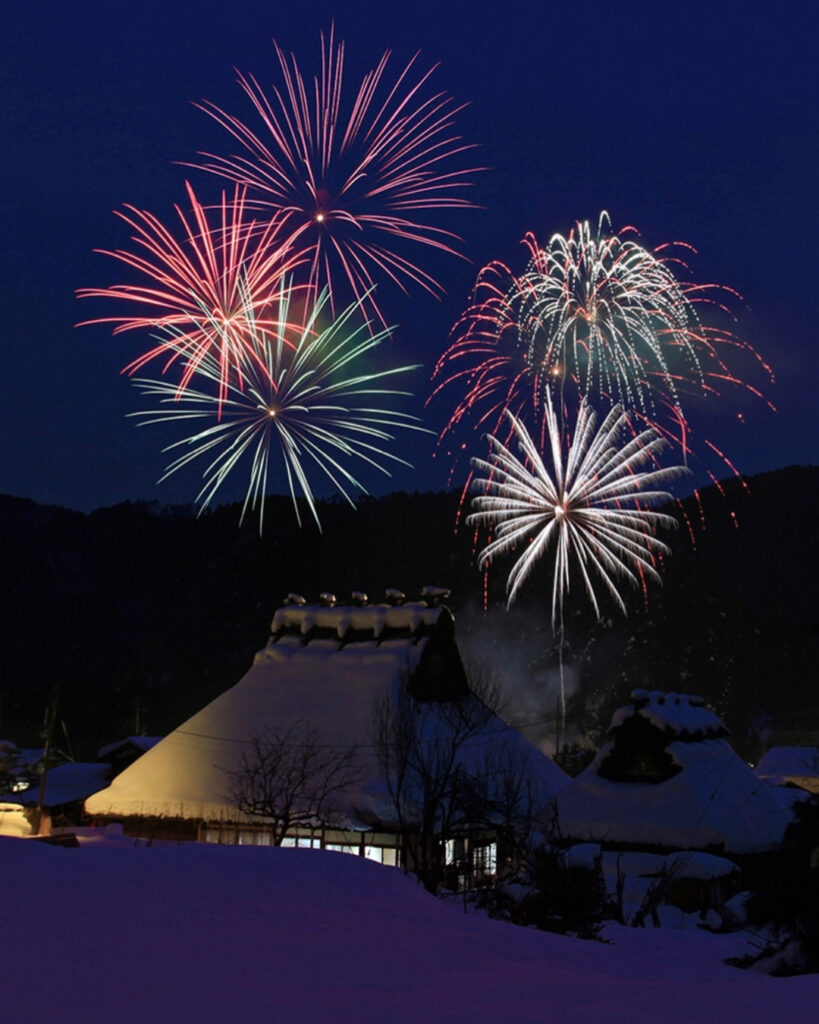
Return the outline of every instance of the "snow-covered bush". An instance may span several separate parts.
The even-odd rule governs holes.
[[[771,941],[760,956],[742,965],[780,975],[819,971],[819,798],[814,797],[795,806],[795,821],[786,834],[786,846],[781,856],[766,873],[763,884],[758,883],[745,905],[748,922],[757,927],[764,928],[771,934]]]
[[[586,856],[570,856],[547,843],[536,850],[516,879],[506,881],[480,894],[477,904],[491,915],[525,926],[585,938],[596,938],[606,917],[611,915],[597,847],[597,857],[591,848],[596,844],[584,844]]]

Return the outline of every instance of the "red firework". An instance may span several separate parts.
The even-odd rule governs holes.
[[[148,281],[141,284],[78,289],[77,296],[124,300],[139,308],[132,313],[95,318],[82,323],[114,323],[114,334],[144,328],[169,332],[166,338],[124,368],[130,375],[156,357],[168,356],[168,366],[180,359],[184,367],[179,388],[185,390],[205,357],[215,355],[221,367],[221,394],[223,398],[230,371],[242,365],[238,353],[246,346],[248,297],[259,325],[273,328],[279,324],[273,316],[282,279],[300,263],[302,256],[290,248],[281,230],[281,219],[275,219],[259,230],[255,221],[246,219],[245,191],[237,186],[232,201],[223,193],[215,224],[210,224],[206,209],[198,200],[190,184],[186,184],[192,215],[187,215],[177,204],[175,208],[183,229],[181,240],[152,213],[128,205],[116,214],[134,231],[132,238],[139,250],[97,250],[140,272]]]
[[[480,168],[451,169],[453,159],[470,148],[453,131],[454,116],[463,108],[441,91],[424,98],[424,90],[435,68],[415,76],[416,55],[391,84],[385,80],[390,51],[364,77],[348,112],[342,102],[344,42],[335,42],[333,28],[328,39],[321,35],[321,75],[306,81],[293,54],[289,58],[274,41],[283,83],[268,95],[253,77],[239,74],[238,81],[250,101],[261,125],[255,129],[207,100],[198,105],[228,131],[241,148],[240,153],[225,157],[203,152],[200,167],[247,188],[254,200],[282,215],[293,242],[309,259],[309,284],[315,288],[327,284],[340,302],[340,281],[346,281],[354,299],[360,301],[383,274],[405,291],[412,282],[436,296],[444,291],[440,284],[402,252],[416,243],[456,255],[457,235],[417,218],[418,211],[475,207],[457,192],[472,183],[465,179]],[[384,319],[371,296],[366,303],[383,324]]]

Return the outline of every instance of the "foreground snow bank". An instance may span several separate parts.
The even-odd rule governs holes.
[[[321,851],[195,845],[136,847],[128,840],[61,849],[29,840],[0,838],[0,859],[5,880],[0,942],[16,980],[3,990],[3,1019],[21,1024],[57,1022],[236,1022],[247,1024],[293,1019],[389,1024],[535,1022],[579,1024],[598,1019],[644,1024],[791,1022],[812,1019],[819,996],[819,977],[773,979],[727,967],[719,961],[731,937],[660,930],[613,930],[613,945],[570,939],[464,914],[460,907],[433,899],[400,872],[353,857]]]

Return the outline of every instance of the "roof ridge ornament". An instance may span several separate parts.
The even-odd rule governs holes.
[[[451,595],[451,591],[449,588],[435,585],[424,585],[421,590],[421,599],[424,600],[433,607],[437,607],[441,605],[449,599]]]

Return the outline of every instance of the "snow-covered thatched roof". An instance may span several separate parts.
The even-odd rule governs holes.
[[[346,792],[339,808],[338,822],[356,828],[390,824],[393,816],[372,742],[376,703],[396,700],[403,687],[416,700],[426,703],[470,698],[454,635],[454,620],[448,608],[421,602],[393,605],[335,606],[328,595],[321,605],[308,605],[295,595],[273,617],[270,640],[241,681],[194,715],[123,771],[110,785],[85,801],[88,813],[106,817],[176,817],[213,821],[246,821],[228,799],[229,773],[236,768],[252,737],[302,722],[315,730],[318,742],[336,748],[355,746],[363,780]],[[566,779],[561,770],[493,714],[488,717],[484,739],[512,735],[550,796]]]
[[[46,776],[46,783],[43,803],[46,808],[56,808],[83,800],[108,782],[110,774],[110,765],[93,762],[64,762],[49,769]],[[28,806],[37,804],[39,797],[39,785],[35,783],[24,790],[4,795],[2,799],[9,802]]]
[[[727,736],[727,730],[718,715],[708,707],[704,699],[698,696],[678,693],[636,689],[631,692],[632,703],[621,708],[614,712],[609,732],[613,732],[628,719],[636,715],[649,722],[661,731],[680,738],[690,740]]]
[[[51,808],[83,800],[108,781],[110,770],[109,765],[99,763],[67,762],[50,769],[47,774],[44,801],[44,806]],[[20,795],[31,799],[32,793],[31,789]]]
[[[802,746],[777,746],[768,751],[760,761],[755,770],[756,775],[776,785],[793,785],[812,793],[819,794],[819,748]]]
[[[318,636],[332,637],[342,642],[358,639],[382,640],[390,637],[411,638],[416,642],[434,630],[453,627],[451,613],[443,606],[431,607],[424,601],[398,605],[356,605],[348,606],[326,605],[311,606],[298,604],[286,605],[275,612],[271,628],[274,640],[284,634],[297,635],[306,639]]]
[[[560,793],[558,803],[560,825],[564,835],[572,839],[677,849],[714,849],[736,854],[759,852],[779,845],[791,816],[769,789],[733,751],[720,718],[698,697],[639,690],[632,692],[632,703],[614,713],[608,737],[590,766]]]

